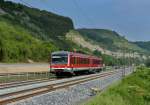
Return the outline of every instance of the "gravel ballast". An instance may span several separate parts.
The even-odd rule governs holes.
[[[101,90],[104,89],[111,84],[116,81],[121,80],[122,76],[122,71],[120,70],[119,72],[114,74],[110,76],[104,77],[87,82],[73,86],[64,89],[56,90],[58,91],[49,92],[49,93],[37,96],[23,100],[14,103],[8,104],[11,105],[75,105],[80,102],[84,100],[85,102],[85,99],[89,99],[91,97],[95,95],[95,94],[92,89],[93,88],[97,88]],[[126,73],[129,74],[131,73],[131,71],[128,67],[128,69],[126,69]]]

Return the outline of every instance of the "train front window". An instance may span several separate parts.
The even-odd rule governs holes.
[[[67,64],[68,62],[68,56],[66,55],[53,55],[52,58],[52,64]]]

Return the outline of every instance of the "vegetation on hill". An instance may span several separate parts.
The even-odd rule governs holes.
[[[78,52],[86,53],[87,54],[91,54],[99,56],[99,53],[98,55],[94,52],[96,48],[102,49],[100,47],[104,49],[115,51],[118,51],[118,49],[122,49],[125,44],[127,48],[128,49],[132,49],[138,51],[144,51],[143,49],[132,43],[130,43],[124,38],[120,36],[120,35],[113,31],[101,29],[84,29],[74,30],[73,22],[70,18],[58,15],[44,10],[40,10],[35,8],[30,8],[24,5],[15,3],[8,1],[0,0],[0,62],[25,62],[29,59],[36,61],[48,61],[50,52],[58,50],[64,50],[71,51],[75,50]],[[117,59],[114,57],[106,55],[100,54],[103,59],[104,59],[104,63],[107,65],[115,65],[116,61],[119,64],[123,64],[122,57],[121,59]],[[72,33],[76,35],[76,41],[73,41],[72,38],[66,38],[66,36],[68,36],[72,37],[71,33]],[[81,45],[77,42],[83,41],[82,45]],[[95,46],[91,46],[94,42]],[[69,32],[71,32],[69,34],[65,34]],[[77,41],[79,38],[81,40]],[[97,52],[100,53],[102,52]]]
[[[138,41],[140,42],[133,42],[133,43],[142,48],[148,51],[150,51],[150,41],[146,42]]]
[[[145,65],[148,67],[150,67],[150,59],[148,59],[145,61]]]
[[[21,4],[14,3],[9,1],[0,0],[0,8],[3,13],[0,13],[0,62],[10,62],[27,61],[27,59],[31,59],[35,61],[39,61],[48,60],[50,52],[57,50],[68,50],[72,49],[71,42],[66,40],[65,37],[66,32],[70,31],[69,30],[74,28],[73,25],[72,21],[70,18],[57,15],[46,11],[33,8],[30,8]]]
[[[93,55],[95,55],[99,57],[102,57],[103,61],[103,63],[107,66],[117,66],[128,65],[129,66],[133,64],[139,65],[140,64],[144,62],[137,58],[129,58],[131,57],[123,58],[125,57],[116,58],[116,57],[104,54],[103,54],[99,51],[98,50],[94,50],[93,53]],[[150,60],[147,60],[146,64],[148,64],[148,61]]]
[[[150,79],[149,77],[150,73],[150,69],[146,68],[140,68],[134,73],[130,76],[124,79],[123,79],[122,83],[120,83],[117,85],[111,87],[107,90],[101,94],[97,95],[97,96],[87,103],[84,105],[150,105],[150,81],[149,83]]]
[[[123,48],[126,48],[127,51],[133,51],[144,52],[144,50],[136,45],[136,44],[131,43],[126,39],[122,36],[120,36],[117,32],[105,29],[78,29],[77,31],[88,41],[92,41],[92,43],[99,45],[103,48],[113,51],[116,51],[123,50]]]
[[[63,36],[71,29],[73,29],[73,23],[71,19],[66,17],[60,16],[44,10],[40,10],[35,8],[30,8],[21,4],[17,4],[9,1],[5,1],[5,2],[0,3],[0,8],[4,10],[4,11],[8,14],[4,16],[6,20],[6,18],[15,24],[18,24],[34,33],[33,35],[34,35],[39,38],[46,40],[52,38],[52,39],[56,38],[56,40],[58,36]],[[4,0],[0,0],[2,1]]]
[[[23,28],[22,28],[17,25],[13,25],[6,22],[4,22],[0,21],[0,61],[3,62],[14,62],[21,61],[23,62],[29,60],[27,59],[31,59],[35,61],[43,60],[44,61],[48,61],[48,58],[47,58],[50,54],[50,52],[58,49],[57,47],[52,44],[49,43],[45,41],[43,41],[33,37],[32,36],[28,31]]]

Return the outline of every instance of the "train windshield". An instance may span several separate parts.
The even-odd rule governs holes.
[[[56,55],[52,55],[52,64],[67,64],[68,62],[68,55],[64,55],[58,54]]]

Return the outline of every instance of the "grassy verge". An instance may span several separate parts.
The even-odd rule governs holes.
[[[120,83],[116,85],[111,87],[106,91],[103,93],[98,95],[88,102],[84,104],[87,105],[150,105],[150,69],[146,68],[140,68],[142,69],[138,69],[136,72],[131,75],[127,77]]]

